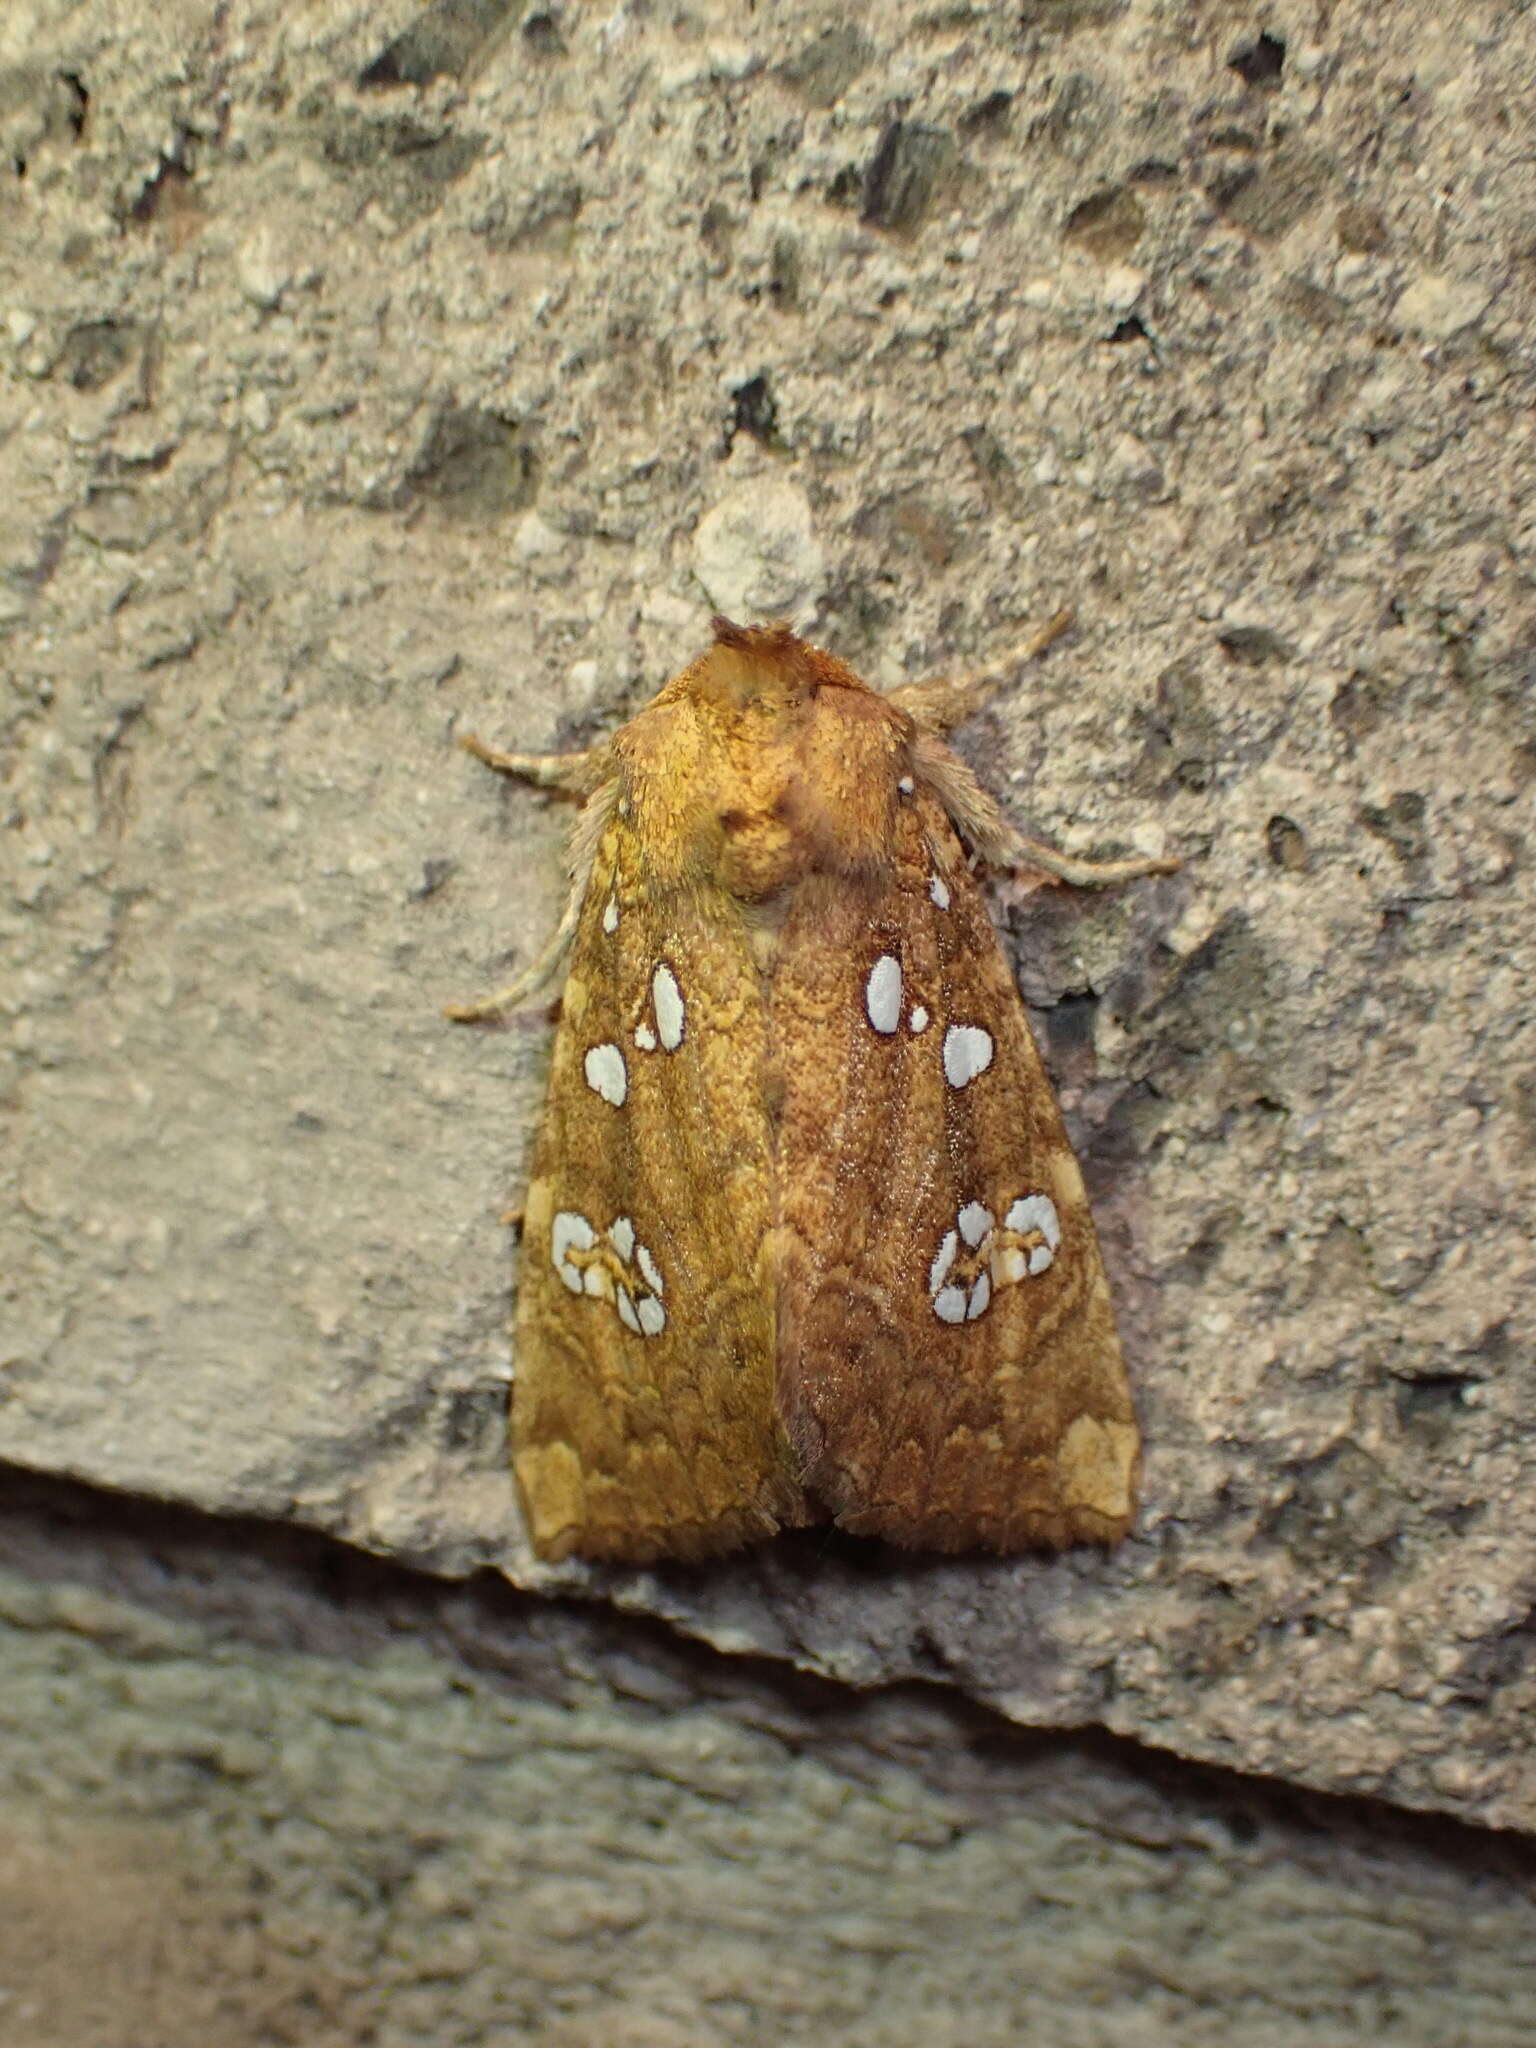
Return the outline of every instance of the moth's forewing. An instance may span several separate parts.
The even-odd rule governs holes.
[[[1138,1441],[1105,1276],[1079,1171],[987,911],[942,807],[919,785],[899,816],[889,877],[805,892],[784,928],[775,963],[771,1012],[778,1065],[786,1078],[777,1157],[779,1205],[785,1224],[779,1290],[780,1394],[808,1487],[847,1528],[924,1548],[1001,1550],[1123,1537],[1131,1517]]]
[[[797,1517],[798,1498],[773,1400],[774,1330],[771,1281],[765,1264],[771,1197],[768,1123],[760,1087],[743,1081],[758,1065],[766,1027],[757,974],[730,905],[709,889],[656,894],[635,819],[615,816],[598,851],[572,955],[553,1052],[547,1113],[537,1141],[525,1214],[513,1406],[514,1465],[539,1552],[625,1559],[702,1555],[744,1544]]]

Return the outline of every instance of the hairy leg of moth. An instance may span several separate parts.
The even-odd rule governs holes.
[[[1109,887],[1129,880],[1177,873],[1184,863],[1173,857],[1136,857],[1112,860],[1094,861],[1068,855],[1019,833],[1013,833],[1007,851],[1006,865],[1014,869],[1032,869],[1074,887],[1091,888]]]
[[[608,750],[606,746],[570,753],[541,754],[503,751],[493,748],[472,733],[459,736],[459,746],[495,770],[515,775],[540,787],[576,797],[586,797],[602,778]]]
[[[1074,617],[1070,609],[1063,609],[1033,635],[988,666],[962,677],[922,681],[901,685],[887,693],[888,699],[913,715],[923,727],[941,734],[950,731],[981,709],[1020,667],[1037,658],[1067,631]]]
[[[1032,870],[1076,887],[1106,887],[1137,878],[1177,872],[1183,863],[1172,857],[1140,857],[1096,862],[1060,852],[1017,831],[968,766],[935,734],[920,729],[913,744],[913,763],[920,780],[935,792],[964,841],[990,866],[1013,870]]]
[[[960,831],[990,865],[1015,869],[1031,869],[1075,887],[1108,887],[1134,879],[1177,872],[1179,860],[1151,857],[1096,862],[1064,854],[1016,831],[1004,818],[992,797],[946,747],[924,744],[929,735],[943,735],[980,710],[1019,667],[1038,657],[1068,630],[1074,614],[1064,608],[1033,636],[991,665],[968,676],[903,685],[889,693],[889,698],[914,716],[922,729],[917,744],[918,764],[939,792]]]
[[[510,772],[522,774],[524,761],[555,770],[579,763],[582,779],[552,779],[544,785],[587,798],[572,834],[567,863],[570,886],[561,919],[548,944],[526,970],[511,983],[472,1003],[445,1006],[444,1014],[452,1021],[467,1023],[500,1020],[522,1006],[559,968],[576,931],[597,847],[611,815],[618,790],[617,780],[600,780],[609,758],[606,747],[581,754],[542,756],[493,755],[490,750],[465,742],[469,751]]]

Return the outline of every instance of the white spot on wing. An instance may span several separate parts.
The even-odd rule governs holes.
[[[910,1015],[909,1022],[910,1028],[914,1034],[920,1034],[926,1027],[930,1020],[928,1010],[920,1004],[914,1007]]]
[[[948,909],[951,899],[948,887],[939,875],[932,874],[929,879],[928,892],[933,903],[941,910]]]
[[[939,1320],[956,1325],[966,1320],[967,1298],[964,1290],[954,1285],[942,1288],[934,1299],[934,1310]]]
[[[915,786],[914,779],[909,775],[904,775],[898,781],[897,787],[901,794],[910,796],[914,792]]]
[[[994,1042],[990,1033],[981,1027],[970,1025],[951,1025],[946,1033],[943,1048],[943,1061],[946,1078],[954,1088],[963,1088],[989,1068],[994,1055]]]
[[[589,1251],[597,1238],[592,1226],[581,1213],[561,1211],[554,1216],[551,1228],[551,1259],[564,1285],[572,1292],[579,1295],[584,1291],[582,1270],[567,1257],[571,1249]]]
[[[619,921],[619,912],[616,896],[610,895],[602,915],[602,928],[604,932],[611,935],[617,929]]]
[[[1043,1242],[1029,1249],[1028,1268],[1032,1276],[1045,1271],[1052,1263],[1061,1239],[1061,1225],[1055,1205],[1049,1196],[1037,1193],[1015,1200],[1005,1218],[1006,1227],[1022,1235],[1038,1233]]]
[[[892,955],[884,954],[879,957],[870,971],[866,984],[866,1011],[871,1026],[882,1035],[892,1035],[899,1027],[902,999],[902,974],[899,960]]]
[[[957,1220],[960,1234],[967,1245],[973,1249],[980,1245],[993,1223],[994,1219],[992,1212],[981,1203],[973,1201],[966,1204],[958,1213]]]
[[[636,1026],[633,1036],[635,1045],[641,1050],[648,1052],[656,1048],[657,1040],[654,1032],[647,1023],[643,1022]]]
[[[589,1048],[584,1057],[584,1072],[587,1085],[604,1100],[615,1107],[621,1107],[627,1096],[627,1070],[621,1049],[613,1043],[603,1043]]]
[[[578,1212],[561,1211],[552,1219],[551,1257],[563,1284],[573,1293],[612,1304],[623,1325],[634,1334],[649,1338],[659,1335],[666,1325],[666,1313],[659,1298],[665,1289],[659,1265],[648,1248],[637,1239],[634,1221],[627,1215],[614,1219],[601,1243],[589,1220]],[[590,1255],[576,1260],[573,1252]]]
[[[978,1199],[965,1202],[956,1214],[953,1227],[946,1231],[928,1271],[928,1289],[937,1318],[954,1325],[983,1317],[998,1290],[1022,1282],[1050,1267],[1061,1238],[1060,1216],[1050,1197],[1038,1192],[1012,1200],[1000,1228],[992,1210]]]
[[[673,970],[665,961],[655,967],[652,978],[652,995],[660,1044],[669,1053],[675,1051],[683,1041],[685,1022],[685,1007],[682,992]]]

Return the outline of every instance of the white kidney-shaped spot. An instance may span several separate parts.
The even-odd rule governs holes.
[[[616,1108],[622,1106],[627,1097],[628,1085],[627,1068],[622,1051],[616,1044],[605,1042],[589,1048],[584,1057],[584,1074],[588,1086],[605,1101]]]
[[[571,1250],[589,1251],[596,1242],[596,1232],[586,1218],[578,1212],[560,1211],[555,1214],[551,1228],[551,1259],[560,1278],[569,1291],[578,1295],[584,1292],[583,1269],[567,1257]]]
[[[1045,1271],[1052,1263],[1061,1239],[1059,1215],[1049,1196],[1036,1193],[1014,1199],[999,1230],[993,1210],[976,1199],[963,1204],[942,1239],[928,1273],[928,1289],[936,1317],[947,1324],[956,1325],[983,1317],[997,1291]],[[1035,1240],[1025,1244],[1003,1241],[1009,1236]]]
[[[902,1003],[902,974],[899,960],[894,956],[885,953],[876,960],[867,977],[865,995],[866,1013],[872,1028],[884,1036],[894,1034],[899,1027]]]
[[[665,1289],[660,1268],[650,1249],[638,1241],[632,1217],[620,1215],[607,1229],[603,1243],[589,1220],[579,1212],[561,1211],[554,1216],[551,1229],[551,1259],[563,1284],[574,1294],[611,1303],[623,1325],[634,1334],[647,1338],[658,1336],[666,1326],[666,1313],[660,1298]],[[572,1253],[591,1254],[577,1261]]]
[[[663,1049],[670,1053],[678,1049],[683,1042],[686,1015],[683,995],[675,974],[669,964],[664,961],[655,966],[652,977],[652,997],[658,1038]]]
[[[942,878],[934,873],[929,879],[928,892],[933,903],[941,910],[948,909],[951,901],[950,892]]]
[[[963,1206],[956,1218],[956,1227],[947,1231],[932,1262],[927,1282],[936,1317],[954,1326],[982,1316],[990,1302],[992,1285],[985,1263],[972,1272],[968,1288],[963,1279],[951,1278],[962,1240],[971,1251],[983,1246],[993,1225],[992,1212],[976,1201]]]
[[[926,1028],[930,1020],[930,1015],[925,1006],[918,1004],[912,1009],[909,1019],[909,1027],[914,1034],[921,1034]]]
[[[951,1025],[946,1032],[943,1045],[943,1062],[946,1079],[956,1089],[963,1088],[989,1068],[994,1054],[994,1042],[991,1034],[981,1027],[972,1025]]]
[[[1011,1206],[1005,1218],[1005,1228],[1023,1235],[1038,1234],[1043,1241],[1029,1249],[1028,1270],[1031,1275],[1042,1273],[1052,1264],[1061,1240],[1061,1227],[1058,1212],[1052,1199],[1040,1192],[1017,1199]]]
[[[957,1220],[959,1232],[965,1243],[973,1249],[981,1244],[992,1227],[994,1220],[992,1211],[979,1202],[973,1201],[964,1205],[958,1213]]]
[[[610,935],[616,931],[619,923],[619,911],[616,896],[610,895],[605,905],[601,921],[603,931]]]

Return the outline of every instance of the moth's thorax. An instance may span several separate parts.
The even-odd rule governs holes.
[[[912,721],[819,651],[766,632],[741,644],[719,643],[634,720],[615,742],[624,782],[655,884],[713,882],[747,904],[772,899],[812,873],[877,873],[889,863],[900,781],[908,772]]]

